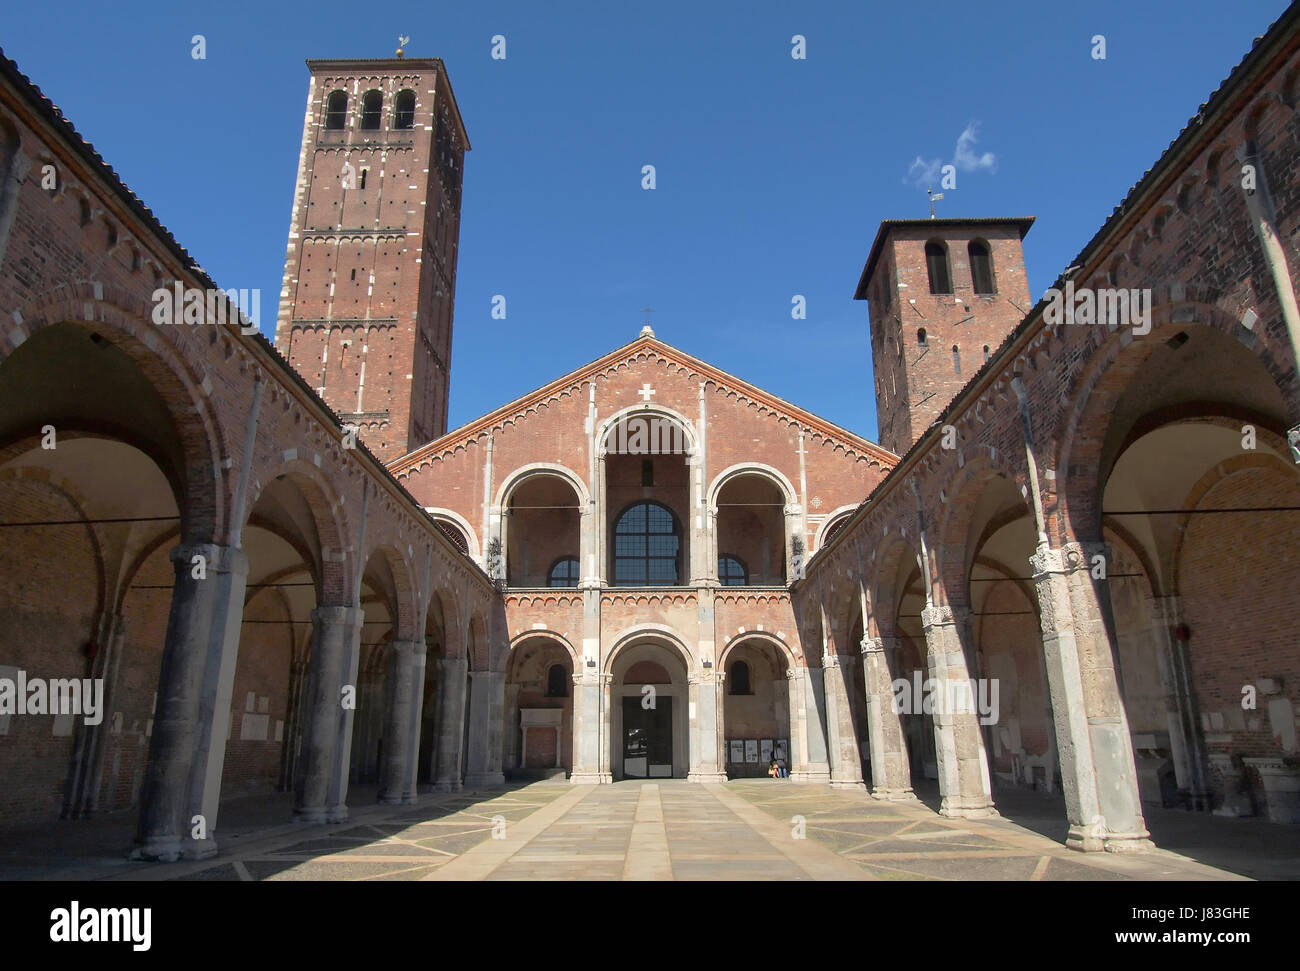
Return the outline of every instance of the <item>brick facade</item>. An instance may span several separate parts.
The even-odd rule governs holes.
[[[8,525],[0,534],[0,663],[38,677],[102,677],[108,693],[102,724],[13,715],[0,736],[0,827],[130,808],[139,813],[135,856],[165,860],[216,853],[221,798],[291,788],[296,819],[346,820],[350,785],[374,783],[383,802],[416,802],[421,792],[490,786],[556,758],[574,784],[672,775],[709,783],[754,771],[731,757],[731,740],[787,742],[791,777],[901,800],[936,778],[945,815],[990,816],[1008,784],[1063,791],[1073,848],[1146,849],[1143,802],[1257,810],[1293,823],[1299,660],[1291,630],[1300,485],[1287,435],[1300,419],[1295,273],[1300,217],[1300,13],[1290,12],[1269,31],[1072,263],[1075,288],[1150,290],[1150,315],[1108,324],[1048,325],[1045,302],[1028,310],[1019,245],[1027,220],[886,222],[858,291],[871,305],[884,449],[677,349],[650,333],[459,429],[444,432],[456,211],[432,184],[396,201],[387,188],[440,148],[435,117],[447,83],[439,62],[315,62],[278,338],[302,376],[265,340],[219,324],[159,325],[152,320],[156,289],[216,287],[10,61],[0,62],[0,489]],[[420,147],[331,145],[321,126],[329,88],[350,93],[414,91]],[[894,711],[898,680],[944,689],[999,680],[999,711]],[[361,385],[358,339],[389,411],[351,447],[340,415]],[[379,172],[375,198],[346,194],[326,174],[341,152]],[[954,293],[930,295],[923,246],[935,236],[948,246]],[[973,294],[968,244],[978,237],[993,253],[994,294]],[[640,422],[669,435],[671,448],[647,453],[619,436]],[[415,234],[440,255],[444,293],[426,287],[433,260],[413,261]],[[910,314],[924,315],[932,352],[909,358]],[[420,200],[433,210],[400,227],[395,209]],[[352,266],[376,273],[364,307]],[[1242,190],[1243,164],[1254,165],[1255,191]]]
[[[285,357],[382,460],[390,460],[446,432],[461,191],[468,141],[443,64],[435,59],[375,61],[308,61],[311,77],[275,344]],[[367,98],[376,103],[373,114],[366,114]]]

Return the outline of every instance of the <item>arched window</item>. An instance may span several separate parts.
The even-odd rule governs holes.
[[[973,240],[968,245],[968,253],[974,293],[981,295],[990,295],[996,292],[991,252],[987,244],[979,240]]]
[[[984,362],[987,363],[990,357],[990,349],[988,345],[983,345],[983,354]]]
[[[376,90],[372,90],[365,93],[362,98],[362,105],[360,127],[364,130],[378,130],[381,126],[381,118],[383,102],[382,93]]]
[[[579,579],[579,560],[575,557],[563,557],[553,564],[548,574],[548,587],[577,587]]]
[[[548,697],[567,697],[566,672],[564,666],[560,664],[552,664],[548,670],[546,693]]]
[[[347,104],[347,96],[345,92],[340,90],[335,90],[328,95],[325,119],[325,126],[327,130],[340,130],[345,128]]]
[[[835,535],[839,533],[848,523],[852,515],[851,513],[845,513],[832,523],[824,532],[821,543],[821,547],[825,547]]]
[[[393,125],[394,129],[405,130],[412,129],[414,125],[415,105],[415,93],[410,90],[401,90],[396,96],[394,104],[394,116]]]
[[[931,294],[949,294],[953,293],[946,245],[937,241],[931,241],[925,245],[925,251],[929,281],[929,286]]]
[[[737,557],[729,555],[719,556],[718,569],[718,577],[721,585],[747,585],[747,571],[742,561]]]
[[[730,695],[749,695],[753,693],[751,687],[749,666],[745,661],[737,660],[731,667],[728,679],[730,686]]]
[[[917,333],[917,342],[919,346],[925,346],[927,343],[927,333],[925,328],[918,328]]]
[[[958,345],[953,345],[952,350],[955,372],[960,377],[961,369],[959,347]]]
[[[469,544],[467,538],[458,526],[440,519],[435,523],[452,541],[462,552],[468,555],[469,551]]]
[[[632,505],[619,516],[614,530],[614,586],[676,586],[679,581],[678,559],[681,549],[680,528],[673,513],[664,505],[647,501]]]

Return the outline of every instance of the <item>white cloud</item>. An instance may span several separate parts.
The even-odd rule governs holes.
[[[997,158],[992,152],[977,154],[972,150],[977,138],[978,122],[972,121],[961,134],[957,141],[953,161],[959,171],[987,171],[991,173],[996,172]]]
[[[918,186],[930,185],[938,181],[942,163],[940,159],[924,160],[918,155],[909,168],[905,181]]]
[[[997,156],[990,152],[978,153],[973,149],[978,139],[979,122],[973,121],[959,134],[950,164],[961,172],[996,172]],[[925,159],[918,155],[911,164],[903,181],[918,188],[936,186],[939,181],[944,163],[941,158]]]

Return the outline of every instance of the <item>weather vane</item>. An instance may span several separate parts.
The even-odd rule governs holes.
[[[399,35],[399,46],[396,51],[396,56],[400,59],[404,58],[404,49],[410,42],[410,37],[408,36]]]
[[[937,201],[943,200],[944,196],[943,193],[935,194],[930,186],[927,190],[930,200],[930,218],[932,219],[936,218],[934,203]]]

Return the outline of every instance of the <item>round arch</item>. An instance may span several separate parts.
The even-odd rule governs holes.
[[[604,459],[608,453],[608,438],[611,430],[628,418],[644,416],[656,417],[670,421],[680,428],[687,438],[686,455],[693,456],[699,454],[699,442],[696,430],[690,419],[678,412],[664,406],[651,403],[642,403],[623,408],[611,415],[602,422],[597,435],[598,448],[597,455],[599,459]]]
[[[688,677],[697,674],[698,662],[691,654],[684,638],[675,630],[667,625],[656,623],[644,623],[624,630],[615,635],[603,667],[603,674],[612,674],[616,660],[631,644],[641,641],[660,640],[676,651],[685,665]]]
[[[376,559],[384,561],[393,586],[393,609],[396,615],[391,618],[395,640],[408,641],[415,637],[417,627],[415,593],[412,581],[412,565],[404,553],[390,540],[384,538],[370,548],[362,558],[359,565],[364,579],[366,568]]]
[[[527,464],[516,469],[504,480],[498,489],[492,507],[498,513],[504,510],[512,493],[529,478],[541,475],[548,475],[562,479],[572,487],[582,508],[588,508],[590,501],[590,494],[585,484],[577,473],[565,466],[557,463],[536,462]]]
[[[18,324],[0,332],[0,373],[11,379],[14,364],[58,341],[73,328],[99,347],[88,353],[101,355],[109,346],[128,357],[133,373],[127,379],[143,381],[160,400],[171,429],[166,433],[179,442],[179,461],[158,461],[165,475],[177,477],[175,491],[179,501],[185,542],[221,542],[230,525],[222,472],[231,456],[229,437],[203,387],[209,379],[202,366],[191,363],[203,357],[189,344],[188,328],[158,327],[105,297],[102,284],[86,282],[59,291],[57,295],[39,297],[12,314]],[[17,422],[35,431],[54,416],[42,415],[39,420]],[[147,445],[122,438],[158,460]],[[130,426],[110,432],[115,438],[130,433]],[[55,420],[61,435],[69,423]],[[118,291],[115,298],[125,301],[127,297]],[[95,420],[103,422],[102,413],[96,412]],[[63,367],[67,359],[56,352]],[[84,386],[77,389],[77,394],[86,394]]]
[[[820,550],[825,544],[827,534],[839,523],[843,522],[855,512],[861,506],[852,504],[847,504],[836,508],[829,513],[824,521],[815,532],[813,552]]]
[[[980,509],[980,501],[990,487],[1001,479],[1018,486],[1018,472],[994,460],[992,448],[980,447],[980,453],[965,461],[946,492],[947,499],[936,536],[937,579],[943,588],[944,602],[954,605],[968,606],[968,579],[977,551],[978,541],[973,547],[968,533]],[[1033,512],[1027,502],[1025,507],[1032,518]]]
[[[445,522],[456,527],[466,538],[470,557],[477,561],[481,559],[481,551],[478,536],[466,518],[453,510],[443,507],[429,507],[423,508],[436,521]]]
[[[1132,386],[1150,357],[1170,339],[1190,331],[1212,332],[1246,348],[1258,363],[1257,373],[1266,376],[1287,414],[1300,413],[1300,378],[1286,357],[1267,345],[1265,328],[1248,329],[1213,303],[1191,300],[1175,304],[1167,299],[1168,290],[1161,294],[1166,300],[1151,309],[1151,331],[1137,339],[1125,328],[1112,333],[1092,354],[1087,364],[1067,389],[1064,420],[1052,445],[1054,470],[1084,466],[1089,472],[1060,477],[1063,485],[1055,507],[1046,511],[1049,535],[1058,545],[1071,537],[1083,541],[1100,540],[1101,524],[1100,496],[1095,495],[1102,474],[1101,465],[1114,403]],[[1292,378],[1284,385],[1277,382],[1277,375]],[[1175,312],[1185,319],[1174,321]]]
[[[707,491],[707,509],[716,514],[718,497],[723,487],[732,479],[745,475],[755,475],[767,478],[780,489],[787,506],[797,505],[797,494],[792,484],[786,476],[773,466],[755,462],[748,462],[733,465],[725,469],[714,478]]]
[[[523,631],[511,638],[509,645],[509,653],[513,656],[517,647],[532,638],[548,639],[563,647],[567,652],[573,664],[575,673],[579,670],[580,666],[579,656],[572,644],[563,634],[548,628],[537,628]]]
[[[734,649],[747,640],[758,640],[771,647],[775,648],[785,661],[788,669],[806,666],[790,647],[784,641],[765,631],[748,631],[733,635],[728,639],[718,660],[718,670],[726,671],[728,660]]]
[[[272,487],[272,483],[287,480],[302,497],[310,511],[320,545],[320,604],[346,604],[352,593],[358,573],[365,568],[355,555],[338,561],[338,569],[330,569],[330,561],[325,558],[328,551],[340,552],[355,547],[346,513],[347,505],[329,478],[312,462],[295,455],[270,469],[250,483],[245,509],[245,522],[238,525],[241,531],[246,528],[261,500]]]

